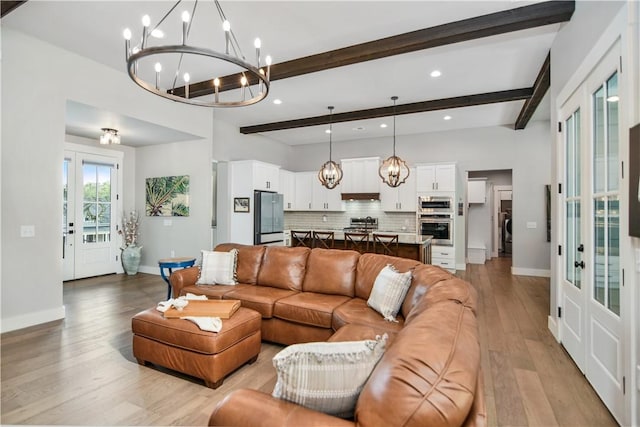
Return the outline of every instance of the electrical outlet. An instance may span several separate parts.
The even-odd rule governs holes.
[[[176,251],[172,250],[170,252],[170,257],[173,258],[175,257],[175,252]]]
[[[33,225],[22,225],[20,228],[20,236],[24,238],[28,238],[36,236],[35,235],[35,226]]]
[[[534,229],[537,228],[537,223],[535,222],[527,222],[526,224],[526,228],[530,229]]]
[[[172,220],[168,219],[164,219],[163,224],[165,226],[172,226]]]

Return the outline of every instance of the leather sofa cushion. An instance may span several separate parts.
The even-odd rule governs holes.
[[[336,308],[333,313],[332,324],[332,328],[337,331],[349,325],[366,325],[381,333],[396,333],[402,329],[405,323],[403,318],[400,314],[396,318],[399,322],[389,322],[385,320],[381,314],[377,312],[367,305],[367,301],[359,298],[354,298]]]
[[[313,292],[326,294],[341,295],[353,297],[355,293],[356,266],[360,255],[357,251],[348,251],[336,249],[324,249],[316,248],[311,251],[307,263],[307,270],[304,279],[302,290],[306,292]]]
[[[275,288],[249,285],[245,287],[241,287],[224,294],[223,299],[236,299],[241,301],[241,305],[259,312],[263,318],[271,318],[273,315],[273,308],[276,301],[283,298],[296,294],[296,291]]]
[[[404,300],[401,310],[402,315],[406,318],[417,302],[420,301],[427,292],[431,286],[439,282],[450,279],[454,277],[451,273],[439,267],[426,264],[424,264],[414,270],[413,275],[412,284]]]
[[[216,245],[215,251],[223,252],[227,252],[233,249],[238,249],[236,274],[238,283],[251,284],[256,284],[257,280],[258,274],[265,251],[265,247],[260,245],[245,245],[230,243]]]
[[[305,276],[307,259],[311,249],[303,247],[267,246],[266,248],[258,276],[257,285],[297,291],[302,291],[302,282]]]
[[[134,334],[156,341],[173,346],[204,354],[218,354],[234,345],[245,338],[254,334],[260,330],[261,319],[258,313],[241,307],[230,319],[224,319],[221,332],[215,333],[200,330],[198,326],[189,321],[180,319],[167,319],[158,311],[154,308],[143,311],[132,318],[132,330]]]
[[[376,339],[376,337],[387,333],[388,337],[387,344],[387,349],[392,343],[396,334],[393,332],[377,330],[373,327],[366,325],[348,324],[336,331],[328,340],[329,342],[346,341],[355,341]]]
[[[406,323],[410,322],[423,311],[436,304],[447,302],[456,302],[469,309],[475,314],[477,305],[477,291],[465,281],[454,276],[449,279],[441,281],[430,286],[425,296],[419,300],[417,304],[412,309],[407,316]]]
[[[206,295],[208,299],[222,299],[225,294],[235,289],[239,289],[243,287],[253,286],[255,285],[238,284],[233,286],[225,285],[191,285],[183,287],[181,291],[180,295],[186,295],[186,293],[190,293],[198,295]]]
[[[470,309],[455,301],[443,301],[419,313],[396,335],[393,345],[389,347],[372,373],[359,398],[356,415],[359,425],[445,426],[462,426],[473,404],[480,363],[480,350],[477,331],[477,319]]]
[[[408,259],[382,255],[376,254],[367,254],[360,255],[358,262],[355,287],[355,296],[365,300],[369,298],[375,280],[381,270],[388,264],[392,265],[401,273],[411,270],[420,265],[424,265],[417,261]]]
[[[274,317],[293,322],[298,323],[326,328],[331,328],[332,324],[332,314],[335,309],[351,299],[346,296],[321,294],[310,292],[303,292],[278,300],[275,304],[273,313]]]

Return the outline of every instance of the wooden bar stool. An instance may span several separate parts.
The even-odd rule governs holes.
[[[311,231],[297,231],[291,230],[292,242],[292,247],[307,247],[311,248],[313,245],[313,243]]]
[[[345,249],[350,249],[355,250],[361,253],[368,252],[369,246],[369,233],[345,232],[344,235],[344,245]]]
[[[313,233],[314,247],[319,247],[329,249],[334,247],[334,232],[318,232],[314,231]]]
[[[386,255],[394,256],[398,256],[399,244],[399,234],[377,234],[377,233],[373,235],[374,253],[380,253]]]

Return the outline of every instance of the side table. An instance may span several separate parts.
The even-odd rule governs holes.
[[[183,268],[192,267],[195,262],[195,258],[189,257],[177,257],[175,258],[170,258],[160,259],[158,263],[160,270],[161,275],[163,279],[168,285],[168,294],[167,299],[171,299],[171,285],[169,279],[173,268]],[[165,275],[165,269],[168,269],[168,275]]]

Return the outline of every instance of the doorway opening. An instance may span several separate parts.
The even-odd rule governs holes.
[[[512,169],[490,170],[467,171],[467,195],[468,207],[466,240],[468,259],[469,263],[484,263],[484,260],[499,257],[511,257],[513,252],[513,230],[512,223],[513,219],[512,202]]]

